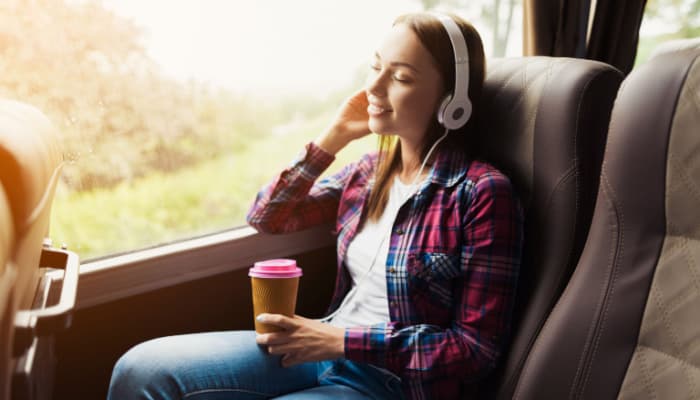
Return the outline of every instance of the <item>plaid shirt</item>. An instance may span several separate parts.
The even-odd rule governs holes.
[[[388,370],[401,378],[405,396],[410,399],[451,399],[467,397],[476,392],[476,383],[493,369],[508,333],[520,263],[523,232],[522,211],[509,179],[493,167],[483,162],[468,160],[460,153],[443,148],[437,157],[428,177],[416,194],[401,207],[394,223],[386,266],[386,279],[390,322],[367,326],[345,328],[345,358],[370,363]],[[248,215],[248,222],[258,230],[273,233],[297,231],[317,224],[335,222],[337,231],[338,275],[330,310],[336,309],[352,284],[344,260],[348,246],[360,227],[376,167],[376,155],[367,155],[335,175],[315,182],[335,158],[310,142],[291,166],[259,193]]]

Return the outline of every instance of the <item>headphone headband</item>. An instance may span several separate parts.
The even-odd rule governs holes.
[[[442,125],[451,130],[458,129],[465,125],[471,115],[472,105],[468,96],[469,80],[469,58],[467,45],[463,34],[457,23],[449,16],[444,14],[433,12],[428,13],[438,19],[445,29],[449,37],[453,50],[455,62],[455,81],[453,92],[444,99],[438,111],[438,120]]]

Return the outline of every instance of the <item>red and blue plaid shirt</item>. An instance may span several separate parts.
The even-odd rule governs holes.
[[[475,392],[477,383],[493,369],[508,333],[521,257],[523,233],[523,213],[510,180],[495,168],[483,162],[470,160],[459,152],[443,148],[438,154],[428,177],[414,196],[401,207],[394,223],[386,265],[386,278],[390,323],[346,328],[345,357],[350,360],[370,363],[390,371],[401,378],[405,396],[410,399],[460,399]],[[352,284],[344,261],[348,246],[359,229],[374,180],[377,155],[367,155],[335,175],[315,182],[335,158],[310,142],[295,162],[259,193],[248,215],[248,223],[262,232],[275,233],[298,231],[318,224],[335,222],[337,231],[338,275],[330,310],[336,309]]]

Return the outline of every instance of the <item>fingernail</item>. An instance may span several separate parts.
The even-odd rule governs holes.
[[[259,322],[265,322],[265,316],[262,314],[261,314],[257,316],[256,319]]]

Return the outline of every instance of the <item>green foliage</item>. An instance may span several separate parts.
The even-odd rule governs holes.
[[[70,162],[64,170],[63,181],[71,190],[85,190],[102,187],[108,187],[158,171],[170,171],[230,152],[243,150],[249,141],[263,137],[288,114],[280,110],[278,105],[211,89],[196,83],[185,84],[163,77],[157,66],[146,54],[141,44],[142,32],[133,23],[110,12],[94,1],[43,0],[3,2],[0,6],[0,95],[33,104],[46,113],[63,134],[66,157]]]
[[[656,46],[664,42],[677,39],[700,37],[700,0],[649,0],[646,5],[642,27],[635,62],[635,66],[640,65],[647,61]],[[654,35],[644,34],[644,28],[646,24],[661,26],[662,33],[652,34]]]
[[[131,22],[107,10],[96,0],[3,0],[0,4],[0,96],[31,103],[45,112],[62,134],[66,163],[54,204],[51,235],[56,242],[69,244],[84,259],[143,247],[243,224],[245,211],[262,185],[300,150],[302,144],[316,136],[349,90],[331,92],[326,100],[301,97],[262,100],[212,88],[196,82],[185,83],[166,78],[144,50],[142,31]]]
[[[648,0],[646,4],[644,17],[664,24],[671,30],[666,33],[675,33],[675,37],[686,38],[700,36],[700,0]]]
[[[66,243],[84,259],[136,249],[243,225],[246,211],[253,201],[258,190],[278,172],[293,160],[304,144],[312,139],[333,115],[326,113],[297,125],[292,129],[279,135],[272,135],[251,144],[245,152],[230,154],[170,173],[155,172],[148,176],[119,184],[111,188],[102,188],[78,192],[70,192],[65,185],[59,186],[52,214],[52,239],[57,243]],[[356,159],[374,146],[374,137],[370,137],[353,143],[342,151],[327,173],[337,172],[342,166]]]

